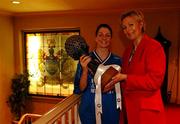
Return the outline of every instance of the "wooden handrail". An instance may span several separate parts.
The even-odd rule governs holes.
[[[55,122],[61,117],[63,117],[63,115],[64,115],[73,107],[79,103],[81,96],[82,95],[73,94],[72,95],[66,98],[57,104],[56,103],[55,107],[43,115],[42,116],[42,117],[38,119],[34,122],[32,123],[35,124],[51,124]]]
[[[31,121],[32,122],[38,118],[39,118],[43,115],[35,114],[27,113],[25,114],[24,114],[18,122],[17,124],[24,124],[28,122],[26,121]]]

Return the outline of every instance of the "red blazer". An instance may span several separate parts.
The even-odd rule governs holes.
[[[134,54],[134,55],[130,63],[129,62],[128,63],[131,52],[133,45],[131,45],[126,49],[124,53],[123,58],[122,72],[126,74],[127,74],[127,79],[124,83],[124,85],[122,82],[123,88],[123,95],[124,97],[128,121],[128,124],[144,124],[144,121],[146,121],[146,124],[150,123],[151,124],[164,124],[164,109],[160,91],[160,88],[162,84],[164,78],[166,63],[165,56],[163,48],[160,43],[151,38],[146,35],[144,35]],[[154,115],[150,112],[157,112],[158,116],[153,117]],[[150,117],[153,121],[148,120],[149,115]],[[158,119],[158,122],[156,122],[156,119]],[[151,113],[150,115],[148,114]]]

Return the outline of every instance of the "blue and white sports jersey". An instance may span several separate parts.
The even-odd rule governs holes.
[[[88,84],[86,88],[83,92],[80,91],[79,84],[82,71],[82,69],[80,63],[78,63],[74,83],[74,93],[77,94],[81,94],[82,92],[82,96],[81,101],[79,107],[79,111],[80,119],[82,124],[96,124],[95,107],[95,84],[93,79],[94,77],[91,72],[88,72]],[[102,94],[102,106],[103,112],[101,117],[102,119],[102,124],[119,124],[120,114],[120,110],[116,108],[116,95],[115,90],[113,90]],[[93,52],[90,53],[90,57],[91,55],[92,59],[96,59],[99,63],[105,65],[116,64],[121,66],[122,61],[121,58],[111,53],[109,55],[103,62],[94,50]]]

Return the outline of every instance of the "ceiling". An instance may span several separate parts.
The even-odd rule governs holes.
[[[180,0],[18,0],[22,2],[20,3],[22,4],[14,5],[10,2],[13,0],[0,0],[0,13],[9,13],[14,14],[21,13],[48,12],[57,11],[55,12],[64,11],[81,11],[104,10],[115,10],[131,8],[140,8],[149,9],[154,8],[173,9],[180,9]]]

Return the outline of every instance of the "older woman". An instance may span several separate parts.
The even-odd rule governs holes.
[[[113,77],[111,84],[105,86],[108,89],[112,83],[113,84],[120,81],[123,87],[123,93],[126,110],[128,122],[128,124],[165,124],[164,108],[161,96],[160,88],[163,82],[165,71],[165,64],[166,66],[165,56],[163,48],[160,43],[145,34],[145,26],[144,17],[141,11],[136,10],[132,10],[122,14],[121,19],[121,25],[123,32],[127,38],[132,42],[127,48],[124,53],[123,58],[122,72]]]

